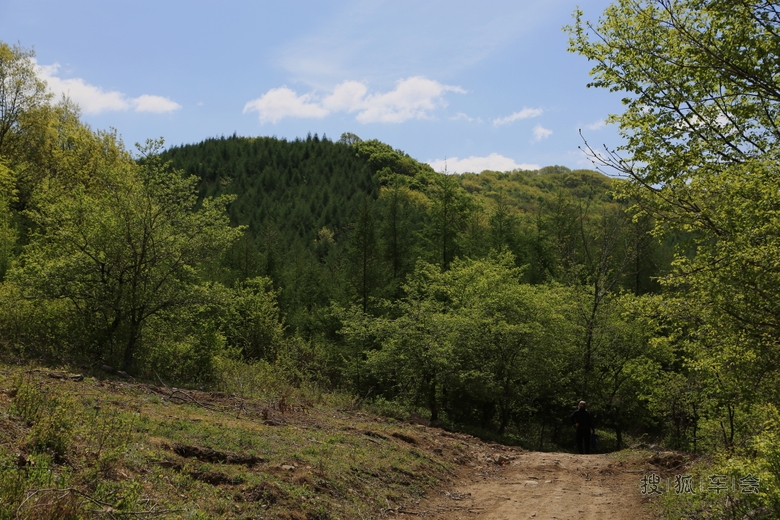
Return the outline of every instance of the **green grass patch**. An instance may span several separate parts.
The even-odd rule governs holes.
[[[269,518],[344,519],[377,516],[382,510],[412,502],[451,476],[459,441],[441,436],[440,431],[361,411],[347,396],[313,392],[311,388],[275,396],[263,391],[258,398],[231,393],[182,390],[124,381],[72,377],[67,373],[0,368],[0,417],[4,433],[0,438],[0,518],[82,518],[102,515],[115,518],[133,518],[148,515],[165,518]]]

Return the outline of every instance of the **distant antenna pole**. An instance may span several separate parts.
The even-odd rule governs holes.
[[[444,160],[445,164],[444,172],[442,172],[446,175],[448,174],[447,161],[446,155]]]

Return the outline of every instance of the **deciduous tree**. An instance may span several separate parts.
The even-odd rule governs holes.
[[[637,211],[655,217],[657,234],[685,232],[691,239],[693,246],[677,255],[674,272],[663,281],[682,296],[676,313],[679,334],[674,337],[687,358],[683,370],[696,370],[710,404],[712,434],[721,437],[724,445],[733,447],[738,433],[749,431],[752,409],[777,400],[780,383],[780,234],[780,127],[777,123],[780,112],[780,4],[770,0],[617,0],[595,24],[586,23],[580,11],[570,29],[570,49],[594,62],[592,86],[623,92],[625,112],[611,117],[625,138],[625,145],[601,153],[601,161],[631,179],[624,187],[636,203]]]
[[[30,297],[67,300],[87,333],[79,342],[95,355],[131,371],[142,343],[144,328],[153,318],[199,302],[200,269],[222,252],[240,233],[240,229],[229,227],[225,207],[230,198],[206,199],[199,204],[194,188],[195,180],[167,167],[155,155],[161,143],[150,143],[144,151],[147,155],[141,164],[127,162],[120,168],[96,171],[88,186],[81,185],[64,192],[55,178],[40,190],[29,214],[37,227],[31,241],[25,248],[19,266],[9,275]]]
[[[15,148],[14,135],[24,117],[49,103],[51,96],[47,91],[45,82],[38,77],[34,57],[34,52],[20,47],[16,45],[12,46],[0,41],[0,156],[10,156]]]

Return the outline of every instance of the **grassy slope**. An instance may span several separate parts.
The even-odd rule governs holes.
[[[319,519],[376,518],[408,506],[438,484],[453,479],[461,465],[481,460],[491,462],[504,447],[484,444],[472,437],[359,411],[346,400],[340,405],[322,397],[316,402],[303,396],[253,400],[231,395],[140,384],[126,380],[87,377],[78,382],[67,378],[68,373],[4,366],[0,374],[0,518],[77,518],[87,516],[111,518],[284,518]]]

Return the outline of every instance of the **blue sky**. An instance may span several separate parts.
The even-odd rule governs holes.
[[[66,93],[82,107],[83,119],[96,129],[116,128],[127,145],[162,136],[168,145],[192,143],[219,135],[270,136],[291,139],[316,133],[334,139],[349,131],[365,139],[379,139],[442,171],[446,157],[449,172],[533,168],[556,164],[574,168],[591,167],[581,150],[580,128],[591,144],[614,147],[622,143],[614,127],[603,125],[607,114],[621,112],[620,95],[586,87],[590,66],[584,58],[566,52],[567,35],[560,29],[571,22],[576,0],[393,0],[298,1],[102,0],[0,0],[0,40],[35,50],[37,63],[54,93]],[[588,0],[581,4],[587,19],[595,20],[610,1]]]

